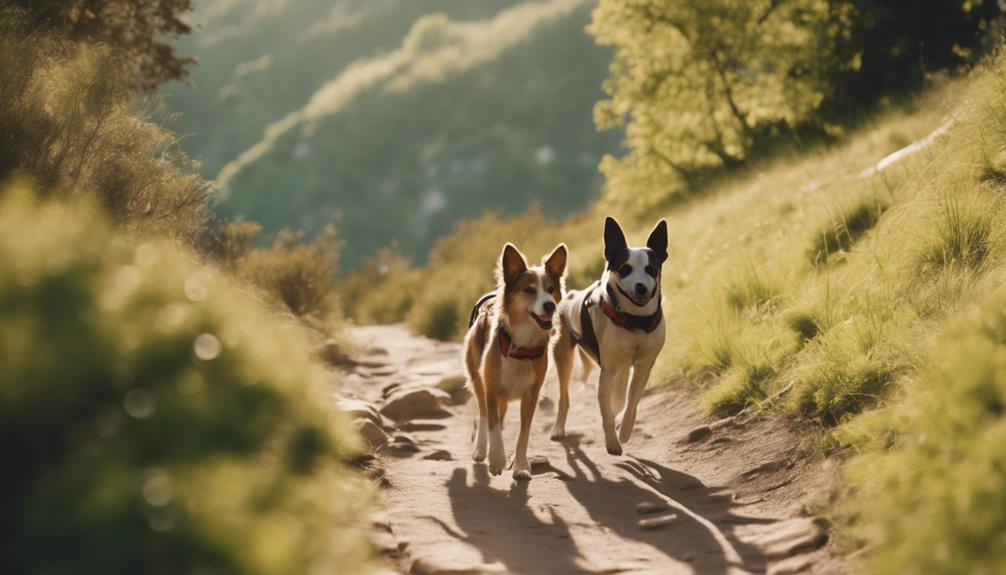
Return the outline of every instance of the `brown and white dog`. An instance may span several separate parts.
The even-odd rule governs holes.
[[[652,231],[645,247],[628,247],[624,233],[616,221],[608,216],[604,231],[604,255],[607,265],[600,280],[583,290],[569,291],[559,307],[559,335],[552,351],[560,386],[560,399],[552,439],[565,437],[565,423],[569,405],[568,388],[572,369],[574,348],[579,345],[582,357],[588,356],[601,367],[597,396],[607,450],[610,454],[621,455],[623,443],[630,439],[635,422],[637,408],[655,361],[664,344],[665,335],[660,288],[661,266],[667,258],[668,238],[666,220],[661,220]],[[584,374],[590,373],[590,364],[585,362]]]
[[[521,480],[531,480],[531,472],[527,457],[527,449],[530,427],[548,364],[547,352],[553,325],[552,318],[563,293],[563,281],[567,258],[567,247],[562,243],[542,260],[542,266],[529,267],[523,255],[511,244],[507,243],[503,250],[497,272],[497,290],[480,298],[473,309],[463,348],[469,384],[477,400],[478,407],[473,458],[476,462],[484,460],[488,451],[490,473],[500,475],[506,463],[506,455],[501,430],[508,403],[519,398],[521,402],[521,421],[513,468],[513,478]]]

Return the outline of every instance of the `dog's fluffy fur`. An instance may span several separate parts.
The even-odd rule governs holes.
[[[526,452],[531,423],[548,365],[547,347],[553,330],[552,317],[563,296],[563,283],[567,258],[567,247],[562,243],[542,260],[542,266],[529,267],[523,255],[509,242],[503,249],[498,267],[496,296],[476,309],[474,320],[466,335],[463,350],[469,384],[477,400],[478,410],[473,457],[475,461],[482,461],[488,452],[490,473],[500,475],[507,461],[501,430],[509,401],[520,398],[521,402],[521,420],[513,467],[513,478],[529,481],[531,474]],[[515,348],[530,349],[544,346],[543,353],[535,359],[517,359],[503,353],[498,341],[503,330],[509,335]]]
[[[620,312],[634,316],[655,316],[661,308],[660,278],[662,265],[667,257],[667,221],[661,220],[652,231],[645,247],[628,247],[624,233],[616,221],[610,217],[605,221],[604,240],[604,255],[607,265],[599,282],[585,290],[569,292],[559,306],[558,336],[553,349],[553,356],[560,385],[560,398],[552,439],[559,439],[566,435],[565,424],[569,406],[568,389],[572,369],[574,348],[583,336],[581,309],[589,297],[594,302],[585,309],[592,323],[599,353],[600,374],[598,390],[598,400],[607,450],[612,455],[622,454],[622,443],[629,441],[635,423],[637,407],[647,383],[652,367],[665,341],[665,322],[662,318],[652,331],[622,328],[601,310],[597,297],[603,298]],[[590,361],[581,346],[585,379],[590,370]]]

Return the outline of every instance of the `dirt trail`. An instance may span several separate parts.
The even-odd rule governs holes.
[[[508,471],[498,478],[489,475],[487,466],[470,459],[474,401],[445,407],[436,419],[415,419],[388,426],[390,443],[378,449],[387,484],[382,493],[386,509],[375,521],[377,543],[388,558],[390,569],[415,573],[762,573],[835,572],[841,570],[827,543],[827,529],[822,520],[803,516],[806,495],[822,491],[831,473],[829,462],[811,454],[816,434],[781,420],[757,420],[741,425],[728,424],[711,429],[688,392],[670,386],[649,394],[642,400],[637,431],[622,457],[609,456],[604,449],[592,382],[571,384],[572,405],[566,430],[573,435],[561,443],[548,440],[554,413],[551,399],[543,399],[535,418],[528,455],[546,459],[532,461],[534,476],[531,482],[515,482]],[[385,411],[395,395],[457,381],[462,372],[459,346],[413,336],[402,325],[357,328],[353,336],[366,349],[342,387],[341,397],[364,400]],[[508,453],[512,455],[519,411],[511,409],[503,430]],[[557,386],[551,372],[543,396],[555,396]],[[656,518],[666,525],[647,529],[638,522]],[[640,506],[653,508],[643,514]]]

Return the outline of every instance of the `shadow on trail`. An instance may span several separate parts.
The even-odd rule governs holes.
[[[605,526],[620,538],[642,542],[675,560],[690,564],[696,572],[715,575],[728,573],[733,567],[756,572],[765,570],[765,560],[754,548],[741,542],[731,534],[735,525],[771,523],[771,520],[739,516],[732,512],[733,504],[729,497],[718,494],[694,477],[668,468],[647,460],[633,459],[615,464],[630,474],[636,481],[626,477],[606,478],[575,441],[564,442],[567,461],[574,475],[564,477],[567,490],[597,523]],[[635,508],[640,502],[667,503],[653,491],[673,500],[671,507],[678,517],[673,523],[657,530],[648,531],[638,527],[637,521],[645,516],[638,514]],[[731,528],[720,530],[723,524],[729,524]],[[685,509],[698,516],[701,520],[688,513]]]
[[[581,573],[585,571],[579,561],[582,557],[570,535],[568,526],[556,513],[553,507],[543,502],[543,506],[548,508],[551,522],[542,521],[529,507],[528,482],[515,482],[509,491],[491,488],[487,465],[477,463],[473,469],[474,485],[468,485],[466,468],[455,468],[446,485],[453,508],[454,521],[464,533],[459,533],[438,521],[447,533],[476,547],[481,551],[485,563],[502,562],[510,573]],[[530,552],[527,543],[530,538],[547,538],[548,555]]]

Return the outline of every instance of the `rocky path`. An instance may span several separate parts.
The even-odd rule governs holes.
[[[352,413],[383,467],[383,511],[375,520],[375,540],[390,570],[415,573],[711,573],[789,573],[841,571],[828,544],[827,522],[807,515],[808,496],[823,492],[832,472],[830,463],[813,453],[817,434],[781,420],[735,420],[711,425],[682,386],[666,386],[643,398],[637,431],[622,457],[609,456],[604,449],[592,382],[571,384],[572,405],[566,429],[573,435],[561,443],[548,440],[554,412],[549,396],[557,393],[552,373],[535,419],[530,447],[534,477],[531,482],[515,482],[508,474],[491,477],[485,464],[472,462],[470,440],[475,406],[464,391],[459,346],[413,336],[402,325],[357,328],[353,336],[363,347],[340,388],[340,404]],[[509,454],[513,452],[518,413],[511,408],[503,433]]]

